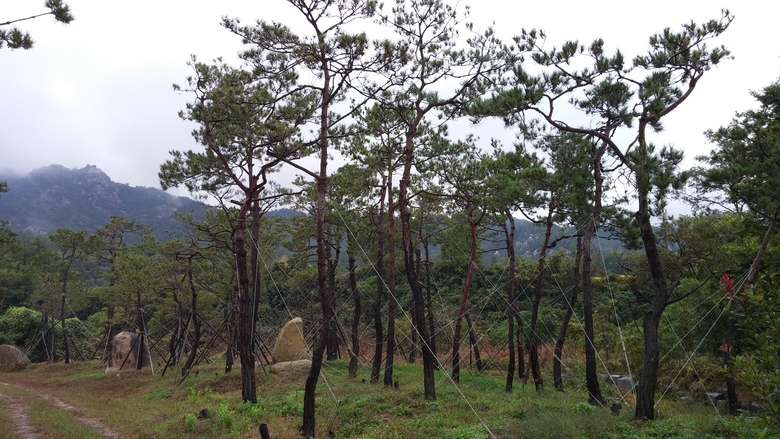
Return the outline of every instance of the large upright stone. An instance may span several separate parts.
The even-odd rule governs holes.
[[[276,340],[272,355],[274,362],[277,363],[289,361],[295,361],[305,359],[310,360],[312,355],[307,351],[304,339],[303,322],[299,316],[286,323],[280,332]]]
[[[15,346],[11,345],[0,345],[0,372],[11,372],[24,369],[30,362],[26,355],[19,349]]]
[[[125,331],[115,334],[111,342],[111,349],[109,355],[107,372],[125,369],[136,369],[140,358],[141,367],[147,367],[151,365],[151,361],[148,346],[148,341],[144,340],[142,344],[137,334]],[[143,351],[141,352],[141,345],[143,345]]]

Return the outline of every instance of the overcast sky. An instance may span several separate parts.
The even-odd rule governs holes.
[[[189,134],[193,127],[176,116],[190,97],[172,91],[172,83],[183,84],[190,71],[186,64],[193,53],[206,62],[218,56],[234,61],[241,42],[219,25],[221,16],[240,17],[245,24],[258,19],[282,21],[294,27],[295,13],[285,0],[167,0],[124,2],[112,0],[66,0],[76,18],[69,26],[55,23],[51,15],[19,23],[18,27],[30,31],[36,45],[31,51],[0,49],[0,170],[23,173],[55,163],[73,169],[95,164],[115,181],[136,186],[160,187],[157,175],[160,165],[169,158],[168,150],[198,148]],[[722,7],[730,10],[736,17],[726,34],[711,44],[725,44],[736,57],[706,74],[691,98],[665,121],[666,131],[655,143],[670,143],[685,150],[689,166],[694,156],[711,148],[701,132],[727,124],[735,113],[756,106],[748,92],[766,87],[780,75],[780,49],[776,33],[776,21],[780,13],[780,3],[753,0],[628,2],[622,1],[575,1],[533,2],[506,0],[462,0],[461,5],[471,4],[473,22],[486,27],[492,20],[499,35],[508,39],[524,28],[545,29],[551,43],[574,38],[587,43],[600,36],[610,50],[620,48],[628,59],[646,50],[648,36],[665,28],[679,29],[682,23],[718,18]],[[0,23],[46,11],[42,1],[3,0],[0,10]],[[474,129],[486,144],[495,132],[479,132],[483,125]]]

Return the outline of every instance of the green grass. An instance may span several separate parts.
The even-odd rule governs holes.
[[[424,400],[421,366],[398,363],[394,368],[398,389],[369,383],[369,370],[363,369],[355,380],[347,378],[347,360],[326,362],[317,389],[317,437],[358,438],[435,438],[454,439],[513,438],[748,438],[745,422],[750,422],[752,437],[772,437],[775,431],[767,430],[755,419],[721,417],[702,403],[683,404],[665,399],[658,407],[658,420],[651,422],[633,421],[633,408],[625,406],[618,417],[609,410],[588,406],[585,391],[575,388],[560,392],[548,387],[538,394],[532,387],[516,382],[512,393],[504,392],[504,373],[462,374],[458,386],[437,371],[437,401]],[[216,364],[198,370],[181,383],[171,375],[152,375],[150,371],[135,371],[106,374],[98,363],[80,363],[73,365],[35,365],[15,375],[0,375],[0,381],[12,381],[53,395],[101,420],[123,436],[130,438],[258,438],[258,424],[267,423],[273,439],[298,438],[303,408],[303,379],[289,380],[257,371],[258,404],[241,404],[240,371],[225,375]],[[47,436],[68,437],[80,427],[70,414],[40,406],[33,395],[26,395],[36,412],[36,424],[46,428]],[[0,415],[0,425],[9,425],[9,420]],[[208,409],[209,417],[197,416],[203,409]],[[55,434],[53,428],[63,428],[63,434]]]
[[[76,418],[74,413],[55,406],[41,398],[35,397],[30,406],[30,420],[42,437],[55,437],[65,439],[100,439],[105,437],[97,431],[87,427]]]

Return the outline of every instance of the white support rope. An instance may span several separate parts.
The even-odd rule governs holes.
[[[487,425],[459,388],[459,385],[444,371],[443,375],[448,376],[451,382],[459,393],[461,397],[478,420],[491,438],[495,439],[495,436]],[[423,338],[409,316],[403,308],[394,293],[388,289],[389,293],[399,306],[403,316],[410,322],[411,326],[416,333],[420,340],[420,343],[425,345],[428,350],[432,351],[431,347],[428,345],[428,341]],[[358,241],[357,243],[358,247],[366,260],[371,261],[370,263],[375,272],[378,272],[371,259],[367,257],[367,254]],[[339,211],[335,209],[350,234],[351,232],[349,226]],[[387,287],[386,283],[382,280],[383,284]],[[418,304],[418,306],[422,306],[422,304]]]

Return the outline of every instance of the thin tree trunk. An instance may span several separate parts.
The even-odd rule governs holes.
[[[433,352],[435,359],[437,354],[437,350],[435,332],[436,334],[435,326],[434,311],[432,301],[431,274],[430,271],[431,264],[429,250],[429,245],[427,240],[423,240],[423,244],[425,255],[425,270],[426,278],[425,285],[427,308],[428,327],[430,336],[429,343],[431,352]],[[439,366],[437,359],[435,366]]]
[[[733,349],[736,331],[736,317],[734,309],[734,300],[729,305],[729,315],[725,340],[726,348],[724,352],[724,365],[728,371],[726,380],[727,392],[726,392],[729,410],[730,415],[738,415],[739,405],[736,390],[736,384],[733,371],[733,361],[731,353]],[[776,211],[772,218],[754,259],[751,264],[747,279],[747,284],[752,288],[757,277],[759,267],[763,258],[778,221],[778,211]]]
[[[56,363],[58,360],[56,345],[56,341],[57,331],[52,330],[51,332],[50,345],[49,343],[51,353],[50,357],[52,363]],[[51,328],[56,328],[56,318],[53,313],[50,317],[51,321]]]
[[[515,367],[515,337],[514,319],[519,317],[515,301],[515,273],[516,259],[514,248],[515,222],[511,213],[508,209],[504,211],[507,219],[501,227],[504,231],[506,248],[509,262],[509,278],[507,283],[508,335],[507,342],[509,350],[509,356],[506,380],[505,390],[510,393],[513,389],[513,383]],[[506,223],[510,223],[508,228]]]
[[[134,366],[136,370],[140,370],[144,366],[145,339],[146,331],[142,299],[142,295],[140,291],[136,291],[136,314],[138,333],[136,347],[136,363]]]
[[[40,336],[40,340],[38,344],[38,361],[44,360],[47,362],[53,362],[48,348],[46,344],[46,339],[45,335],[48,330],[48,326],[49,322],[48,317],[48,313],[42,310],[41,315],[41,320],[39,324]],[[110,349],[110,343],[109,346]]]
[[[61,298],[60,317],[61,321],[63,342],[64,346],[65,364],[70,364],[70,348],[65,315],[65,284],[63,284],[63,291],[61,294]]]
[[[658,325],[670,297],[671,291],[666,282],[654,232],[650,221],[648,191],[638,188],[638,210],[636,215],[654,288],[654,294],[644,314],[643,322],[644,338],[644,357],[643,366],[637,387],[636,398],[635,420],[651,420],[655,419],[654,404],[654,397],[658,373],[659,357],[660,350],[658,336]]]
[[[247,267],[247,254],[244,235],[245,221],[240,213],[236,223],[236,229],[234,233],[233,250],[235,256],[238,281],[238,308],[239,312],[238,323],[238,351],[241,365],[242,383],[242,400],[246,402],[257,403],[255,383],[253,336],[253,296],[250,286]]]
[[[462,326],[462,322],[467,309],[470,289],[476,270],[476,252],[478,243],[477,238],[477,228],[476,223],[473,217],[473,209],[468,205],[466,209],[468,222],[470,227],[471,243],[469,255],[469,262],[466,279],[464,285],[460,305],[456,319],[454,328],[454,332],[452,354],[452,379],[455,383],[459,383],[460,369],[460,343]]]
[[[559,332],[555,344],[553,360],[553,380],[555,388],[560,391],[564,390],[562,375],[562,354],[569,323],[571,319],[580,287],[580,271],[582,252],[582,239],[578,235],[576,244],[575,261],[573,271],[573,289],[571,298],[568,302],[568,308],[563,318]]]
[[[594,330],[592,300],[593,295],[592,278],[592,263],[591,244],[593,235],[598,228],[601,213],[603,177],[602,172],[601,159],[606,149],[606,145],[601,145],[596,149],[593,160],[594,190],[594,206],[591,220],[588,224],[582,242],[582,268],[583,290],[583,315],[585,334],[586,376],[586,386],[589,396],[588,402],[593,405],[603,406],[604,402],[600,389],[597,372],[596,353],[594,339]]]
[[[198,296],[193,279],[192,266],[192,260],[188,258],[187,267],[188,265],[187,279],[191,294],[191,307],[190,311],[191,315],[191,319],[193,326],[193,336],[192,345],[188,357],[184,366],[182,369],[182,376],[186,376],[186,375],[193,365],[197,356],[197,351],[200,343],[201,335],[201,325],[198,316],[197,298]]]
[[[414,156],[413,143],[417,133],[417,127],[425,114],[418,111],[414,121],[410,124],[410,128],[406,134],[404,153],[404,165],[402,177],[399,186],[399,204],[402,229],[402,239],[404,254],[404,264],[407,278],[415,305],[413,317],[413,325],[420,336],[422,347],[424,396],[426,400],[436,400],[436,395],[434,371],[435,367],[434,362],[435,356],[430,347],[430,334],[425,322],[422,290],[417,273],[414,269],[414,252],[411,237],[411,227],[410,222],[411,216],[408,197],[408,187],[411,181],[411,168]]]
[[[395,294],[396,290],[395,239],[395,231],[394,204],[392,188],[392,174],[388,170],[388,212],[387,221],[389,258],[388,263],[388,310],[387,341],[385,367],[383,381],[385,386],[393,386],[393,378],[394,353],[396,349],[395,320],[395,314],[397,303]],[[406,266],[407,270],[412,269],[413,271],[413,266]]]
[[[554,193],[549,203],[548,212],[545,222],[545,235],[538,259],[537,273],[534,292],[534,300],[532,306],[532,311],[530,332],[529,359],[532,375],[537,393],[543,389],[543,379],[540,371],[539,360],[539,348],[540,338],[538,335],[538,317],[544,283],[544,272],[546,261],[546,256],[552,231],[553,219],[553,214],[557,206],[557,196]]]
[[[238,308],[238,287],[235,287],[230,299],[230,313],[227,330],[227,339],[226,362],[225,373],[231,372],[234,364],[235,364],[237,336],[238,320],[239,313]]]
[[[595,229],[595,225],[592,220],[587,227],[584,235],[582,248],[583,256],[582,268],[583,278],[583,314],[585,337],[586,379],[586,386],[589,396],[588,402],[594,405],[603,406],[603,399],[600,390],[597,373],[596,353],[594,339],[594,329],[592,300],[593,294],[591,267],[592,262],[591,251],[591,239]]]
[[[377,257],[375,265],[376,275],[374,303],[373,304],[373,314],[375,338],[374,354],[370,380],[371,383],[378,383],[379,379],[383,355],[383,341],[384,337],[383,330],[383,326],[381,317],[382,299],[384,287],[384,194],[380,199],[379,215],[377,223]]]
[[[323,87],[321,91],[321,100],[319,136],[320,156],[320,169],[317,181],[316,226],[317,236],[317,265],[318,287],[320,293],[321,305],[320,335],[313,354],[312,365],[305,384],[304,393],[303,422],[301,429],[302,436],[311,437],[315,436],[315,396],[318,380],[322,365],[322,358],[327,344],[334,310],[330,307],[333,302],[330,296],[327,279],[328,273],[328,262],[330,258],[330,246],[326,235],[325,218],[328,187],[327,180],[328,150],[328,122],[329,104],[331,97],[331,76],[327,65],[323,65]],[[318,39],[323,52],[325,46],[324,35],[318,33]],[[321,52],[322,61],[328,58]]]
[[[408,358],[408,363],[414,363],[418,349],[418,338],[415,332],[413,330],[408,337],[411,343],[411,347],[409,350],[407,360]],[[418,247],[415,251],[415,257],[416,261],[415,268],[417,271],[419,276],[421,269],[421,252]],[[415,304],[411,297],[409,301],[410,312],[413,313]]]
[[[171,364],[179,365],[181,358],[181,348],[183,345],[186,332],[189,321],[185,321],[183,306],[178,293],[175,290],[172,295],[176,308],[176,327],[172,333],[168,345],[168,349],[169,359],[166,364],[166,368]]]
[[[251,216],[252,220],[251,231],[251,248],[250,253],[251,275],[250,281],[252,294],[252,313],[251,320],[252,338],[253,342],[252,349],[254,353],[257,342],[255,337],[257,325],[260,300],[261,290],[261,286],[259,264],[259,246],[260,210],[259,199],[255,196],[251,206]]]
[[[335,254],[332,259],[328,254],[328,288],[329,292],[328,296],[331,302],[329,308],[335,310],[336,269],[340,255],[341,247],[340,236],[334,236],[332,226],[327,226],[326,232],[335,247]],[[330,323],[327,348],[326,349],[326,357],[329,362],[335,360],[340,356],[338,355],[339,339],[337,329],[337,320],[331,319]]]
[[[350,356],[350,360],[348,372],[350,378],[355,378],[357,374],[358,360],[360,352],[359,327],[360,319],[362,313],[360,295],[357,286],[355,267],[355,257],[350,253],[348,259],[349,283],[354,303],[354,308],[351,329],[351,341],[352,345],[349,352]],[[347,239],[354,239],[349,234]]]
[[[467,323],[471,348],[473,352],[476,365],[479,372],[483,372],[485,368],[483,361],[482,361],[478,345],[478,339],[475,332],[472,321],[468,312],[465,312],[465,318]]]

